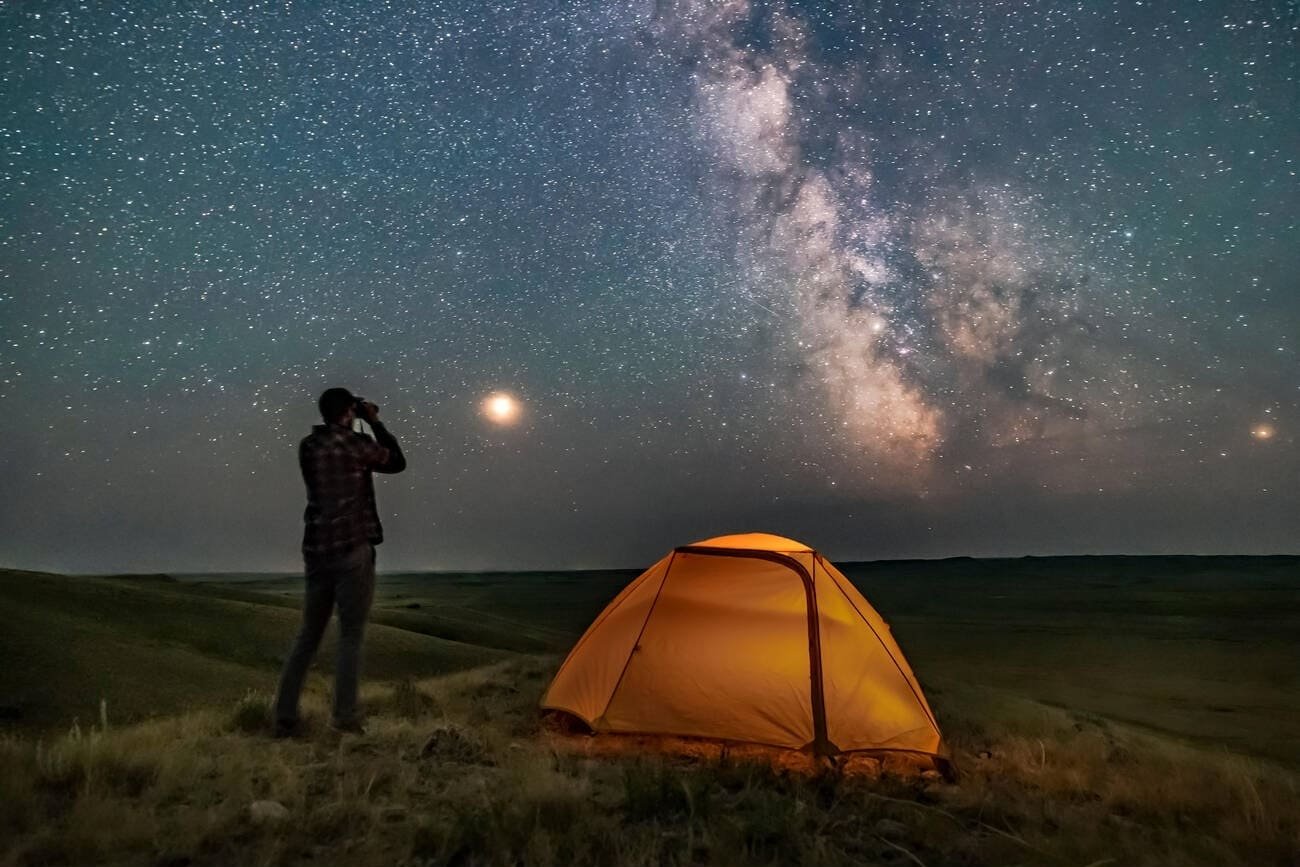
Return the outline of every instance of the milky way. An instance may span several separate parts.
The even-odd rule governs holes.
[[[294,569],[303,496],[293,456],[322,388],[341,383],[375,400],[409,452],[409,473],[380,483],[388,568],[638,565],[667,546],[727,531],[759,529],[801,537],[840,558],[1042,553],[1294,551],[1300,528],[1295,432],[1300,423],[1300,232],[1300,28],[1294,3],[834,4],[799,2],[243,4],[2,5],[0,9],[0,390],[7,413],[0,564],[85,571]],[[515,423],[493,424],[483,401],[499,391],[519,400]]]

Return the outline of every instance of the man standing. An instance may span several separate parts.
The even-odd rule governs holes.
[[[375,505],[372,472],[399,473],[407,466],[397,441],[378,420],[378,407],[341,388],[330,388],[321,395],[318,406],[325,424],[315,426],[299,446],[299,461],[307,492],[303,551],[306,579],[302,626],[281,676],[274,708],[274,736],[287,737],[296,733],[299,725],[299,700],[304,680],[336,604],[338,609],[339,633],[331,727],[341,732],[362,733],[365,729],[356,703],[363,630],[373,598],[375,578],[375,546],[383,541],[382,529]],[[375,439],[352,430],[354,419],[363,418],[374,431]]]

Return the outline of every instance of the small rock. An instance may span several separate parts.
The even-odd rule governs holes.
[[[992,757],[992,753],[987,750],[983,750],[978,753],[978,757],[982,759],[989,759]]]
[[[285,820],[289,814],[288,809],[281,803],[271,800],[261,800],[250,803],[249,812],[251,819],[255,822],[260,823]]]
[[[899,822],[889,819],[881,819],[876,822],[874,826],[875,833],[882,837],[889,839],[895,839],[907,836],[908,829],[907,826]]]

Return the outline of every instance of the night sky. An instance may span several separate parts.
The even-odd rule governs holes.
[[[0,407],[0,565],[76,572],[298,569],[303,491],[295,456],[322,389],[339,384],[374,400],[408,454],[408,472],[378,481],[385,569],[639,566],[673,546],[728,531],[761,530],[802,538],[836,560],[965,555],[1300,552],[1300,216],[1300,7],[1290,2],[714,2],[138,2],[0,2]]]

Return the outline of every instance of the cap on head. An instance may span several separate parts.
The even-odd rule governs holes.
[[[318,405],[321,416],[327,422],[334,422],[343,418],[349,410],[355,406],[355,398],[346,388],[330,388],[323,392],[319,398]]]

